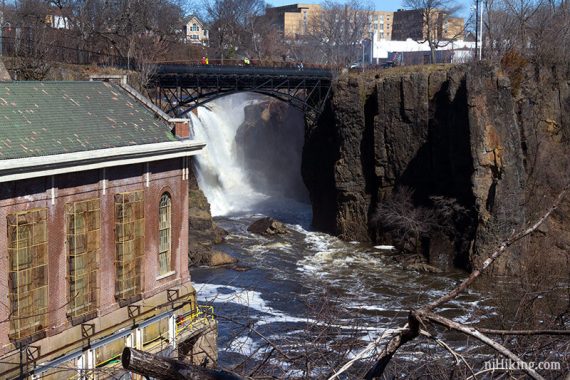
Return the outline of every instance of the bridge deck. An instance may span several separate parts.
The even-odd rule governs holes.
[[[172,87],[193,85],[199,81],[201,85],[223,86],[226,81],[232,87],[234,86],[236,79],[246,83],[263,83],[270,79],[287,79],[299,82],[303,80],[313,81],[318,80],[330,82],[332,79],[332,73],[328,70],[313,68],[280,68],[248,66],[223,66],[201,65],[194,66],[184,65],[160,65],[155,76],[155,83],[161,87]],[[307,89],[313,86],[310,84],[306,84]]]
[[[240,66],[192,65],[170,64],[160,64],[150,83],[158,89],[157,96],[157,104],[162,104],[167,112],[182,116],[192,109],[226,94],[248,91],[269,95],[288,102],[304,111],[311,110],[319,112],[330,90],[333,75],[330,70],[315,68]],[[168,107],[164,106],[165,100]]]

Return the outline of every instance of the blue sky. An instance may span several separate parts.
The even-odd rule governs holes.
[[[372,6],[375,10],[379,10],[394,11],[401,7],[401,0],[370,0]],[[266,3],[276,6],[299,3],[319,3],[323,1],[317,0],[302,1],[288,0],[266,0]],[[463,8],[459,15],[467,19],[469,13],[468,9],[471,2],[468,0],[456,0],[458,4],[463,5]]]

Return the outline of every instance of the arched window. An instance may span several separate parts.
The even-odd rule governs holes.
[[[159,245],[159,253],[158,257],[159,263],[159,275],[163,275],[171,271],[171,199],[169,193],[164,193],[160,199],[159,210],[159,236],[160,240]]]
[[[10,303],[10,338],[18,340],[28,337],[46,328],[48,320],[48,271],[47,248],[48,244],[47,227],[47,208],[18,212],[7,216],[8,234],[7,238],[8,266],[8,296]]]

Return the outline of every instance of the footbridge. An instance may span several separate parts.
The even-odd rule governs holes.
[[[222,96],[242,92],[252,92],[267,95],[284,101],[301,110],[309,117],[315,117],[322,112],[324,103],[330,92],[332,79],[332,71],[322,68],[288,67],[238,66],[206,65],[160,64],[150,81],[149,86],[154,89],[155,103],[166,112],[177,117],[182,117],[192,110]]]

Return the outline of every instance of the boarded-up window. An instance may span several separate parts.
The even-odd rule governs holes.
[[[169,344],[169,318],[165,318],[158,321],[143,328],[143,351],[154,352],[166,348]]]
[[[76,358],[69,360],[63,363],[59,363],[55,368],[51,368],[44,372],[36,375],[37,376],[32,379],[51,380],[93,380],[93,377],[89,377],[86,373],[83,377],[79,374],[82,372],[77,369],[80,356]]]
[[[138,191],[134,192],[115,194],[115,238],[116,256],[115,260],[116,276],[116,297],[119,299],[127,299],[139,294],[142,288],[142,275],[143,271],[142,264],[144,252],[144,212],[143,191]]]
[[[48,303],[47,234],[47,209],[37,209],[7,215],[8,239],[10,319],[10,338],[19,339],[27,337],[47,327]]]
[[[126,337],[122,337],[114,340],[106,344],[95,349],[95,364],[96,368],[107,366],[111,366],[120,365],[120,360],[121,354],[124,349],[126,345]],[[101,375],[97,376],[97,378],[107,378],[103,372]],[[122,378],[121,376],[113,377],[109,376],[108,378]]]
[[[69,299],[70,315],[74,317],[81,316],[97,309],[97,265],[100,252],[100,202],[98,198],[90,200],[66,204],[65,209],[67,229],[68,268],[69,278]]]
[[[159,210],[159,236],[160,240],[159,245],[159,253],[158,257],[159,261],[159,275],[163,275],[171,271],[171,199],[168,193],[164,193],[160,199]]]

